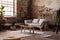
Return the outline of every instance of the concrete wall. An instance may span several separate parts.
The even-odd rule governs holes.
[[[42,18],[43,17],[49,20],[51,22],[49,23],[54,23],[56,20],[56,10],[58,10],[60,6],[60,0],[33,0],[32,5],[32,14],[33,18]]]
[[[60,6],[60,0],[33,0],[33,4],[37,6],[40,6],[45,5],[47,7],[55,9],[55,10],[59,8]]]

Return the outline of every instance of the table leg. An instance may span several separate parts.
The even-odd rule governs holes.
[[[34,26],[33,28],[33,34],[34,32]]]
[[[34,32],[34,26],[33,28],[33,34]]]
[[[29,29],[31,34],[31,27]]]
[[[25,26],[24,28],[24,33],[25,31]]]
[[[21,33],[22,31],[22,25],[21,27]]]

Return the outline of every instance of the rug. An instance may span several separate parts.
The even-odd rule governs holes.
[[[21,40],[51,40],[53,39],[45,38],[35,35],[32,36],[22,37]]]
[[[57,35],[53,35],[46,38],[57,40],[60,40],[60,34],[55,34]]]
[[[14,35],[10,36],[6,37],[8,38],[4,38],[4,40],[53,40],[49,38],[46,38],[46,36],[44,37],[41,35],[31,35],[23,36]],[[41,36],[42,36],[42,37],[41,38]]]

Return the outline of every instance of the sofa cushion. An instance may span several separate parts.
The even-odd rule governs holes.
[[[32,23],[32,20],[24,20],[24,23],[27,24]]]
[[[33,19],[32,23],[38,23],[39,19]]]
[[[40,19],[39,22],[40,26],[46,19]]]

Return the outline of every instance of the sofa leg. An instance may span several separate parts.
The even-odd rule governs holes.
[[[42,28],[38,28],[40,29],[41,32],[42,30]]]

